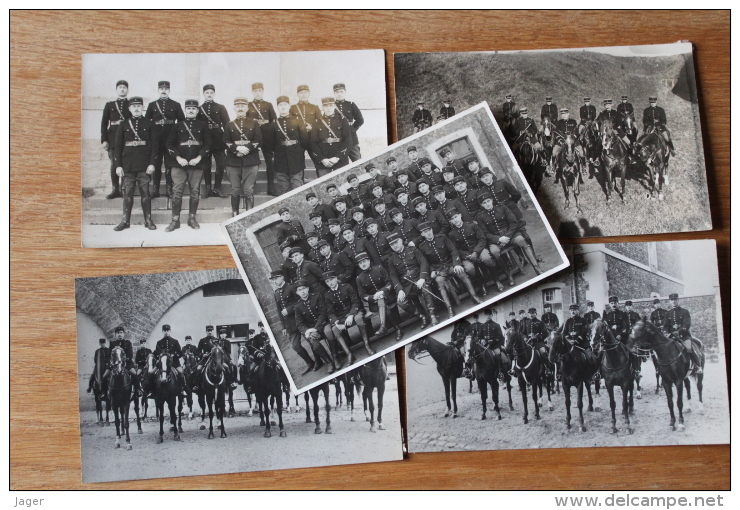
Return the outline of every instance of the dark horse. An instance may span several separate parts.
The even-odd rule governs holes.
[[[576,140],[573,134],[569,134],[565,135],[562,149],[558,155],[558,167],[556,171],[561,181],[565,198],[565,208],[570,208],[570,188],[572,188],[577,212],[582,214],[582,210],[579,203],[580,187],[582,183],[581,168],[581,164],[576,149]]]
[[[670,152],[665,141],[661,135],[655,132],[653,132],[644,136],[639,143],[639,158],[649,170],[650,180],[650,190],[647,195],[647,198],[656,198],[656,190],[659,201],[664,199],[662,187],[664,182],[670,156]]]
[[[549,353],[549,360],[554,363],[559,360],[566,408],[566,428],[571,429],[571,386],[575,387],[577,391],[577,403],[581,433],[586,431],[583,415],[583,391],[585,386],[588,394],[589,410],[593,410],[593,400],[590,387],[590,382],[597,370],[597,360],[592,349],[585,349],[574,342],[564,339],[561,330],[557,329],[550,333],[549,343],[551,347]]]
[[[154,381],[153,387],[157,413],[159,418],[160,429],[157,443],[163,443],[164,431],[164,407],[166,402],[170,415],[171,429],[174,433],[173,439],[180,442],[181,420],[180,416],[180,425],[178,428],[178,415],[181,414],[182,402],[179,398],[180,390],[176,375],[171,367],[171,361],[168,353],[161,353],[156,364],[154,354],[149,354],[148,359],[149,374],[153,377]],[[178,400],[180,413],[178,413]]]
[[[93,393],[96,407],[97,423],[102,426],[102,425],[110,425],[109,416],[111,405],[107,393],[104,389],[103,375],[105,368],[105,361],[104,350],[101,348],[96,351],[95,367],[93,389]],[[103,402],[105,402],[105,422],[103,422]]]
[[[584,149],[588,168],[589,178],[594,178],[596,171],[596,167],[600,166],[600,158],[602,150],[600,143],[600,139],[598,131],[598,126],[596,122],[591,122],[584,126],[580,135],[580,140],[581,144]]]
[[[520,166],[525,177],[531,188],[533,193],[536,194],[541,186],[547,163],[535,149],[532,139],[532,135],[525,131],[517,139],[520,143],[516,151],[515,156]]]
[[[282,420],[283,398],[282,392],[283,388],[281,372],[282,370],[272,345],[268,343],[264,348],[264,354],[258,363],[253,382],[253,387],[256,400],[259,407],[260,417],[260,426],[266,426],[264,437],[271,438],[270,403],[270,397],[277,399],[277,410],[279,421],[280,437],[287,437]]]
[[[183,354],[184,361],[183,372],[185,383],[186,401],[189,410],[188,417],[191,421],[193,417],[193,405],[194,407],[193,395],[195,392],[201,409],[201,422],[203,422],[205,418],[205,400],[203,392],[201,388],[194,392],[194,386],[196,386],[196,379],[198,375],[196,370],[197,366],[197,360],[195,356],[192,352],[188,351]]]
[[[500,360],[492,350],[478,342],[473,340],[471,336],[467,336],[465,340],[466,348],[466,366],[472,362],[475,366],[475,375],[481,397],[482,407],[482,415],[481,420],[486,420],[487,404],[487,389],[489,384],[491,386],[492,396],[495,411],[499,420],[502,419],[499,406],[499,376],[502,375],[507,388],[509,401],[509,410],[514,411],[511,393],[511,377],[508,372],[511,367],[510,361],[503,366]]]
[[[307,391],[306,396],[307,417],[306,422],[311,424],[309,410],[308,395],[310,394],[313,404],[315,431],[314,429],[315,434],[321,434],[322,432],[319,414],[319,406],[318,402],[319,398],[319,393],[323,393],[325,402],[326,420],[326,425],[325,434],[332,434],[330,415],[331,408],[330,397],[330,385],[328,381]]]
[[[426,336],[414,342],[408,352],[409,358],[415,361],[417,356],[423,351],[427,351],[437,364],[437,370],[442,378],[444,385],[447,409],[444,417],[449,417],[451,413],[454,419],[457,417],[458,409],[456,401],[456,389],[457,379],[462,376],[464,363],[464,358],[462,354],[459,350],[452,346],[444,344],[428,336]],[[450,401],[451,397],[454,410],[452,409]]]
[[[228,385],[224,365],[224,353],[220,346],[214,346],[211,351],[208,360],[203,368],[203,376],[202,385],[205,396],[208,409],[209,419],[209,428],[208,439],[214,439],[213,427],[214,403],[216,410],[216,416],[219,421],[220,438],[227,437],[224,424],[225,406],[225,397]]]
[[[136,393],[131,374],[126,368],[126,356],[124,350],[119,346],[112,348],[110,361],[111,363],[110,374],[108,382],[108,397],[114,412],[116,431],[116,439],[115,448],[121,448],[120,443],[122,432],[125,432],[127,451],[132,449],[129,433],[129,417],[130,405],[132,401],[134,402],[139,435],[143,433],[140,420],[138,402],[136,398]]]
[[[625,144],[619,137],[617,132],[613,127],[610,121],[606,120],[601,127],[602,137],[601,143],[602,147],[602,167],[604,170],[604,181],[606,188],[607,202],[611,195],[611,188],[613,182],[614,189],[619,195],[623,203],[624,201],[625,183],[627,164],[628,150]],[[616,183],[618,173],[621,179],[621,187],[619,190]]]
[[[676,431],[673,397],[673,388],[675,384],[677,396],[676,402],[679,414],[678,430],[684,430],[683,409],[683,389],[685,385],[687,396],[687,402],[691,400],[689,375],[694,375],[696,379],[699,402],[703,403],[703,373],[693,374],[696,367],[692,366],[690,358],[683,343],[678,340],[665,337],[658,327],[650,322],[639,320],[633,328],[630,337],[639,348],[654,350],[656,356],[659,371],[662,378],[671,418],[669,427]],[[703,369],[705,362],[705,356],[703,346],[699,340],[692,338],[693,347],[698,354]]]
[[[237,364],[240,381],[247,397],[248,405],[248,416],[252,417],[253,413],[252,399],[253,391],[252,368],[253,362],[246,345],[240,345],[238,352]]]
[[[528,423],[527,383],[531,385],[536,419],[540,419],[538,399],[538,387],[539,389],[539,396],[543,395],[544,364],[546,360],[541,360],[539,351],[529,344],[521,333],[512,328],[506,330],[506,350],[513,355],[515,361],[514,366],[515,373],[517,377],[524,407],[524,415],[523,420],[525,424]]]
[[[364,386],[362,394],[363,401],[366,411],[369,407],[370,416],[365,418],[370,422],[370,432],[376,432],[375,408],[373,398],[373,390],[377,389],[378,396],[377,415],[377,430],[384,430],[385,428],[382,422],[383,399],[385,390],[385,385],[387,374],[387,366],[384,355],[363,365],[357,369],[359,379]]]

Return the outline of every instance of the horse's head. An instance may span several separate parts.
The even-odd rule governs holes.
[[[279,359],[271,343],[267,342],[263,348],[264,352],[264,356],[263,361],[267,367],[273,370],[282,370]]]
[[[571,351],[572,345],[567,341],[566,341],[559,329],[553,329],[548,336],[546,342],[550,347],[548,358],[550,362],[554,362],[559,358]]]
[[[545,135],[546,136],[550,136],[551,131],[552,127],[552,124],[550,119],[549,116],[545,116],[542,120],[541,122],[541,126]]]
[[[112,372],[116,373],[120,373],[122,369],[126,362],[126,355],[124,350],[119,346],[117,346],[112,349],[111,354],[110,361],[112,368]]]
[[[248,350],[246,346],[247,345],[240,345],[238,350],[237,365],[239,367],[243,366],[247,364],[248,356]]]
[[[629,131],[631,131],[634,123],[634,119],[633,114],[629,112],[625,112],[624,115],[624,122]]]
[[[506,330],[505,337],[505,350],[510,351],[519,347],[523,342],[523,336],[514,328],[510,328]]]
[[[660,332],[657,327],[650,323],[643,320],[638,320],[634,326],[633,326],[629,336],[630,341],[638,347],[647,350],[653,349],[658,342],[656,340],[664,336]]]
[[[476,342],[474,342],[471,335],[467,335],[464,340],[464,351],[465,349],[464,357],[465,363],[469,362],[471,358],[475,353],[473,351],[480,345]]]
[[[220,346],[215,346],[211,349],[210,356],[210,362],[209,367],[213,373],[220,373],[223,369],[224,356],[224,352]]]
[[[408,351],[408,358],[415,360],[416,356],[417,356],[426,349],[426,342],[428,337],[425,336],[420,339],[413,342],[410,347]]]
[[[195,359],[195,355],[189,350],[183,354],[185,367],[189,369],[194,369],[197,364],[197,360]]]
[[[590,344],[593,350],[598,350],[606,341],[606,337],[609,333],[608,327],[607,323],[600,319],[596,319],[590,326]]]

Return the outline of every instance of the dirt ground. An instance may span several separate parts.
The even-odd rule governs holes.
[[[684,393],[685,432],[672,432],[669,427],[669,414],[665,393],[661,387],[659,396],[655,394],[655,372],[651,362],[643,364],[642,400],[635,400],[635,412],[630,421],[635,433],[629,434],[621,415],[621,390],[615,389],[617,404],[617,433],[612,435],[608,393],[602,386],[600,399],[601,411],[587,412],[587,398],[584,390],[584,410],[585,432],[578,432],[578,413],[575,404],[575,395],[571,392],[573,425],[569,433],[565,424],[565,406],[563,393],[552,395],[553,410],[541,409],[541,420],[534,419],[534,409],[529,392],[529,423],[524,425],[522,400],[517,384],[512,389],[513,412],[508,409],[506,392],[501,388],[499,398],[502,403],[502,420],[497,420],[493,409],[489,390],[488,420],[481,421],[481,401],[476,382],[473,382],[474,393],[469,394],[469,380],[462,378],[457,382],[457,402],[460,415],[456,418],[444,418],[446,407],[442,381],[431,358],[420,359],[422,365],[407,359],[407,384],[409,452],[506,449],[703,444],[729,443],[729,411],[725,363],[708,363],[704,376],[703,407],[699,405],[694,380],[692,379],[692,411],[687,413]]]
[[[315,425],[306,423],[305,403],[303,395],[299,396],[301,411],[295,412],[295,399],[291,396],[292,412],[284,412],[283,417],[287,438],[280,438],[278,427],[272,427],[272,438],[264,438],[258,413],[250,418],[244,414],[248,409],[247,402],[236,402],[237,417],[225,419],[225,427],[228,437],[220,440],[215,417],[214,422],[215,439],[207,440],[208,430],[200,430],[199,406],[195,404],[196,414],[193,420],[187,420],[187,406],[183,416],[181,442],[174,441],[167,420],[165,426],[164,444],[156,444],[159,428],[159,422],[147,421],[142,424],[143,434],[137,434],[135,419],[130,426],[132,450],[115,449],[115,425],[101,427],[96,424],[95,412],[84,411],[81,416],[82,473],[84,482],[93,482],[296,468],[331,465],[402,460],[402,448],[397,378],[393,374],[386,384],[382,419],[385,429],[372,433],[363,413],[361,396],[355,396],[354,422],[351,421],[351,412],[345,406],[335,410],[335,391],[332,385],[330,397],[332,408],[330,416],[333,434],[314,434]],[[325,430],[324,398],[319,397],[321,428]],[[377,393],[373,395],[377,407]]]

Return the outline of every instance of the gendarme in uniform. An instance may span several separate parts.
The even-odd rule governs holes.
[[[122,196],[118,177],[114,160],[114,155],[116,135],[119,125],[126,119],[131,117],[131,113],[129,110],[129,102],[126,96],[128,92],[128,82],[125,80],[120,80],[116,83],[116,87],[118,94],[118,98],[113,101],[107,102],[103,109],[101,128],[101,142],[103,145],[103,149],[107,151],[110,161],[110,175],[112,188],[112,192],[105,197],[108,199],[118,198]]]

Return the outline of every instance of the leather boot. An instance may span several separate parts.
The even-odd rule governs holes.
[[[172,219],[170,224],[165,228],[165,232],[171,232],[175,230],[180,228],[180,216],[182,204],[182,199],[174,198],[172,201]]]
[[[245,197],[245,210],[248,210],[253,208],[254,206],[254,198],[252,197]],[[276,196],[278,195],[273,195]]]
[[[123,205],[123,217],[121,221],[113,230],[116,231],[121,231],[125,229],[130,228],[130,222],[131,210],[133,202],[133,197],[124,196]]]
[[[536,259],[531,247],[529,245],[525,245],[522,249],[526,257],[535,271],[538,276],[542,271]]]
[[[377,335],[382,336],[387,332],[387,308],[384,297],[377,301],[379,317],[380,321],[380,326],[376,333]]]
[[[333,358],[320,343],[315,350],[319,357],[323,358],[324,362],[329,365],[328,374],[335,372],[337,368]]]
[[[428,315],[426,312],[425,308],[421,303],[418,298],[419,297],[411,298],[414,309],[412,315],[420,316],[422,323],[419,329],[425,329],[429,324]]]
[[[451,295],[453,300],[454,300],[456,306],[461,306],[461,302],[459,297],[452,283],[452,280],[448,278],[449,279],[445,279],[445,285],[449,294],[450,295]]]
[[[442,283],[438,285],[439,291],[444,302],[448,313],[448,318],[452,319],[455,314],[451,304],[449,294],[448,296],[447,281],[445,278]]]
[[[156,226],[153,221],[151,215],[151,200],[149,196],[142,196],[141,201],[144,214],[145,222],[145,227],[151,230],[156,230]]]
[[[345,362],[341,368],[345,368],[351,365],[356,361],[343,336],[344,335],[339,335],[336,339],[340,346],[344,352],[346,354],[347,358]],[[358,324],[358,326],[362,334],[364,332],[364,328]],[[335,360],[338,360],[338,355],[337,357],[335,353]]]
[[[189,217],[188,222],[188,226],[195,230],[200,229],[200,226],[196,219],[196,215],[194,214],[190,214]]]
[[[165,228],[165,232],[171,232],[175,230],[180,228],[180,221],[179,214],[177,217],[173,216],[173,217],[169,225]]]
[[[207,182],[205,185],[205,191],[204,198],[207,198],[212,196],[213,194],[210,182]]]
[[[191,196],[189,206],[189,213],[188,226],[194,229],[199,229],[200,227],[196,219],[196,215],[199,204],[199,197],[195,198]]]
[[[393,307],[389,310],[388,317],[389,321],[392,326],[396,328],[396,341],[398,342],[403,338],[404,334],[401,327],[402,321],[397,307]]]
[[[224,170],[216,168],[215,182],[211,194],[212,198],[213,197],[223,198],[223,194],[221,192],[221,187]]]
[[[237,195],[231,195],[231,200],[232,216],[237,216],[239,213],[239,207],[240,197]]]
[[[375,351],[370,347],[370,343],[368,335],[363,323],[363,325],[358,325],[366,350],[370,356],[375,355]]]
[[[160,196],[161,168],[159,168],[154,171],[151,177],[150,186],[150,194],[151,198],[159,198]]]
[[[424,293],[423,302],[426,306],[427,311],[431,321],[431,325],[436,326],[439,322],[434,309],[434,303],[431,296],[427,293]]]
[[[531,249],[531,250],[534,255],[535,259],[538,263],[542,263],[543,259],[538,256],[537,255],[534,248],[531,238],[524,227],[520,231],[520,233],[527,243]]]
[[[166,195],[169,199],[173,197],[173,183],[171,175],[171,169],[166,169],[165,171],[166,191]]]
[[[508,280],[509,287],[514,287],[515,283],[513,279],[512,273],[507,266],[503,259],[500,257],[494,261],[498,267],[506,276]],[[499,288],[499,291],[504,290],[501,288]],[[496,279],[497,282],[500,283],[497,278]]]
[[[465,287],[470,295],[472,300],[477,304],[481,304],[482,300],[476,295],[474,287],[470,278],[467,273],[462,273],[464,274],[458,276],[463,283]]]

